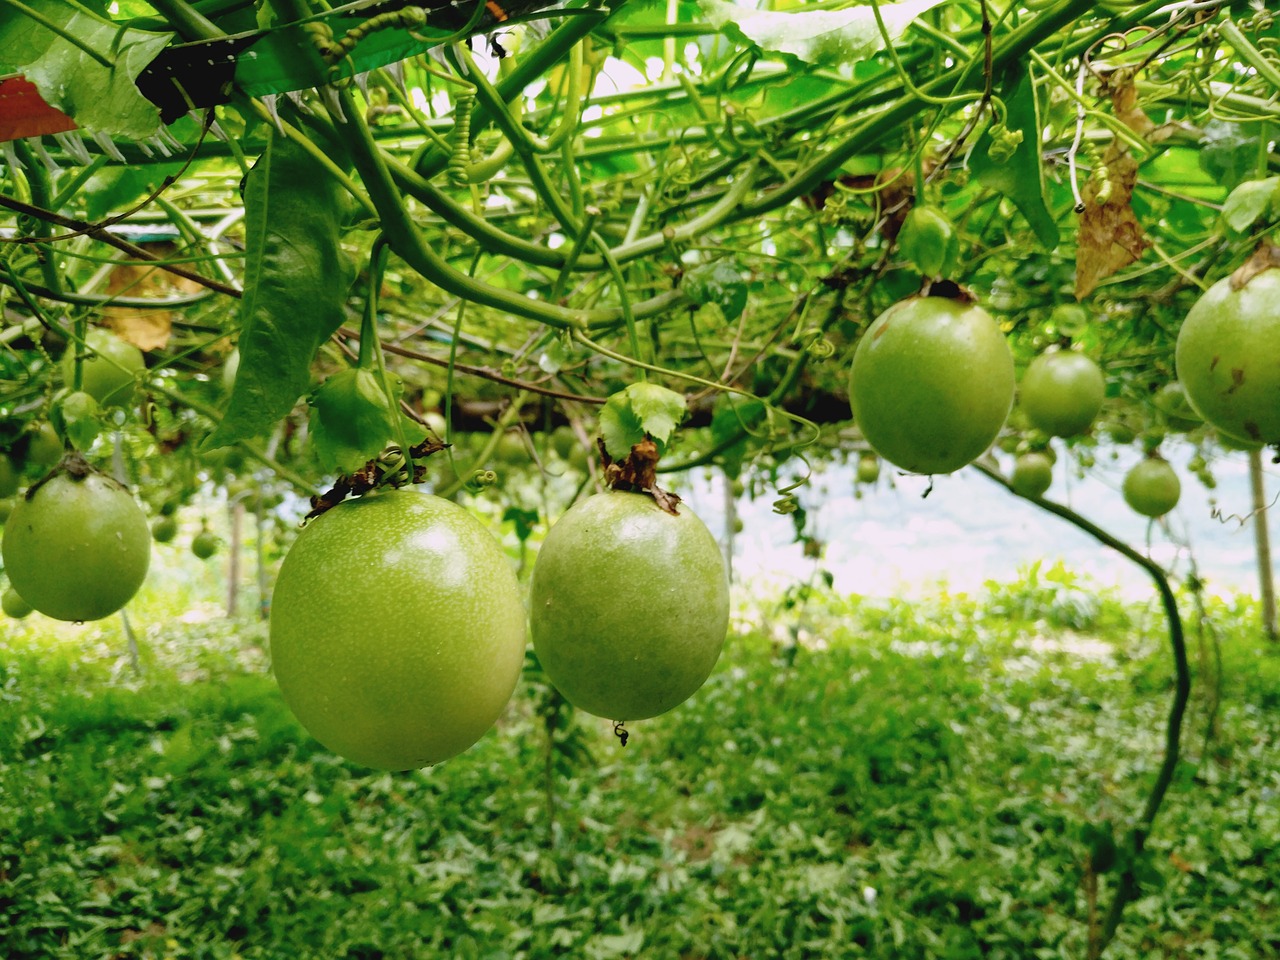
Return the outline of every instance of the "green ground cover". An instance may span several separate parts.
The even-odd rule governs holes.
[[[820,592],[750,612],[705,689],[668,716],[633,726],[624,749],[607,723],[566,715],[531,669],[496,733],[442,767],[404,775],[367,775],[327,754],[292,721],[269,678],[261,627],[156,616],[142,633],[143,676],[124,668],[114,621],[49,637],[36,621],[6,627],[0,646],[0,955],[7,960],[125,958],[588,958],[1027,958],[1084,956],[1089,910],[1086,839],[1110,821],[1119,832],[1139,808],[1159,759],[1172,676],[1158,609],[1127,607],[1060,574],[1036,572],[975,598],[941,595],[922,603],[840,599]],[[1221,702],[1209,737],[1211,647],[1201,665],[1192,624],[1192,654],[1199,667],[1183,765],[1149,845],[1144,887],[1108,957],[1280,958],[1280,656],[1260,636],[1249,601],[1210,603],[1222,654]]]

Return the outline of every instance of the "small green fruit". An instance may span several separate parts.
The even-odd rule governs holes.
[[[1124,498],[1131,508],[1145,516],[1155,518],[1165,515],[1176,506],[1180,498],[1181,487],[1179,479],[1171,466],[1165,460],[1158,458],[1148,458],[1135,465],[1125,476],[1122,489]]]
[[[1019,399],[1031,424],[1051,436],[1068,437],[1086,432],[1101,409],[1105,395],[1105,381],[1101,370],[1093,360],[1077,352],[1061,350],[1042,354],[1034,359],[1024,374],[1019,390]]]
[[[85,621],[101,619],[118,610],[134,596],[145,578],[150,560],[150,532],[144,513],[126,489],[110,478],[93,471],[80,479],[68,473],[58,473],[19,501],[4,528],[3,560],[12,585],[36,610],[61,621]]]
[[[1042,452],[1030,452],[1017,457],[1010,481],[1011,486],[1018,495],[1032,499],[1041,498],[1051,486],[1053,477],[1053,461]]]
[[[136,398],[138,381],[146,369],[142,352],[136,347],[103,328],[95,327],[89,330],[85,338],[88,348],[82,367],[82,390],[92,396],[102,408],[130,406]],[[62,363],[63,378],[68,388],[73,385],[75,349],[72,345],[65,354]]]
[[[198,558],[202,560],[209,559],[217,553],[219,548],[219,540],[211,531],[203,530],[194,537],[191,544],[191,551]]]
[[[33,608],[10,586],[4,592],[0,600],[0,607],[6,615],[13,619],[22,619],[33,613]]]

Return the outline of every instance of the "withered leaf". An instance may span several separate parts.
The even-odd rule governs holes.
[[[1257,275],[1269,269],[1280,268],[1280,247],[1269,243],[1263,242],[1243,265],[1231,275],[1230,282],[1232,290],[1240,291]]]
[[[1098,185],[1092,178],[1084,188],[1085,209],[1079,216],[1075,294],[1077,299],[1083,299],[1095,289],[1099,282],[1139,259],[1149,244],[1131,206],[1132,191],[1137,178],[1138,166],[1131,156],[1113,144],[1104,157],[1108,172],[1110,191],[1105,203],[1098,203]]]
[[[615,461],[609,456],[603,438],[597,440],[606,482],[611,489],[645,493],[653,497],[658,506],[670,514],[678,515],[677,505],[682,501],[678,495],[658,487],[656,481],[656,469],[660,456],[657,445],[650,437],[646,438],[632,446],[629,456],[620,461]]]
[[[1115,117],[1140,136],[1145,136],[1155,129],[1156,125],[1138,104],[1137,90],[1131,76],[1125,75],[1122,80],[1118,75],[1110,87],[1113,112]]]

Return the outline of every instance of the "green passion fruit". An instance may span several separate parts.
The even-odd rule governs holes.
[[[146,370],[142,351],[105,329],[96,327],[89,330],[85,339],[87,347],[82,365],[82,390],[92,396],[102,408],[131,405],[136,397],[138,379]],[[70,387],[74,381],[74,361],[76,350],[72,345],[63,356],[62,367],[64,382]]]
[[[978,305],[943,297],[913,297],[891,306],[870,325],[858,344],[850,372],[850,399],[856,421],[868,443],[882,457],[903,470],[921,474],[950,473],[973,461],[993,443],[1011,408],[1015,387],[1014,364],[1007,344],[993,318]]]
[[[517,579],[500,544],[476,518],[451,501],[405,489],[370,495],[332,507],[303,529],[282,563],[273,596],[269,630],[273,669],[285,701],[309,733],[334,752],[358,764],[383,770],[406,770],[440,762],[469,748],[493,725],[511,697],[523,662],[527,635],[526,616]]]
[[[151,526],[152,537],[155,542],[162,543],[171,542],[177,534],[178,528],[176,519],[170,515],[165,515],[156,519]]]
[[[1175,507],[1180,499],[1181,485],[1176,473],[1167,461],[1157,457],[1142,460],[1128,471],[1123,481],[1122,492],[1126,503],[1137,512],[1145,516],[1155,518],[1165,515]]]
[[[1033,360],[1024,374],[1019,390],[1019,400],[1031,424],[1050,436],[1069,437],[1087,432],[1100,411],[1105,397],[1105,382],[1101,369],[1092,359],[1080,353],[1067,350],[1060,350],[1042,354]]]
[[[5,589],[0,599],[0,607],[7,616],[13,619],[23,619],[33,613],[33,608],[12,588]]]
[[[878,480],[881,472],[881,466],[880,459],[873,454],[864,454],[859,457],[856,470],[856,481],[861,484],[873,484]]]
[[[707,679],[719,656],[728,630],[729,592],[724,558],[713,536],[686,505],[678,506],[678,516],[666,512],[648,495],[615,491],[592,496],[574,505],[550,529],[536,559],[531,584],[531,629],[535,653],[552,684],[574,705],[590,713],[613,720],[641,720],[664,713],[691,697]]]
[[[0,453],[0,498],[9,498],[19,491],[21,483],[20,470],[6,454]]]
[[[1021,496],[1034,499],[1042,497],[1052,485],[1054,461],[1042,452],[1028,452],[1017,457],[1010,479],[1011,488]]]
[[[198,558],[202,560],[209,559],[217,553],[219,546],[219,541],[215,534],[207,530],[203,530],[194,536],[191,543],[191,552]]]
[[[5,527],[2,548],[5,568],[14,589],[37,610],[53,618],[68,621],[100,620],[124,606],[140,588],[149,567],[151,540],[146,516],[126,488],[112,479],[93,471],[80,478],[69,472],[59,472],[36,487],[18,501]]]
[[[1280,267],[1260,271],[1239,287],[1231,276],[1217,282],[1192,306],[1179,332],[1176,348],[1177,373],[1192,407],[1221,433],[1252,444],[1280,444]]]

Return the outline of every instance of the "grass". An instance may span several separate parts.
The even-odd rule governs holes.
[[[329,755],[296,726],[269,679],[261,627],[195,617],[142,631],[144,676],[133,678],[112,625],[50,635],[23,628],[0,642],[0,955],[9,960],[140,958],[546,958],[1018,958],[1082,957],[1088,931],[1088,857],[1098,858],[1140,807],[1160,755],[1171,677],[1157,610],[1127,607],[1061,573],[1032,569],[1021,582],[917,604],[837,598],[822,590],[799,591],[750,612],[710,681],[693,700],[660,719],[632,725],[625,749],[606,722],[565,715],[532,668],[498,729],[461,757],[428,771],[372,776]],[[1187,727],[1185,761],[1147,849],[1143,897],[1132,906],[1109,957],[1280,958],[1280,655],[1260,638],[1249,601],[1212,601],[1211,621],[1223,644],[1222,700],[1215,734],[1207,740],[1204,683]],[[548,754],[547,718],[562,722]],[[1100,873],[1103,905],[1112,873]]]

